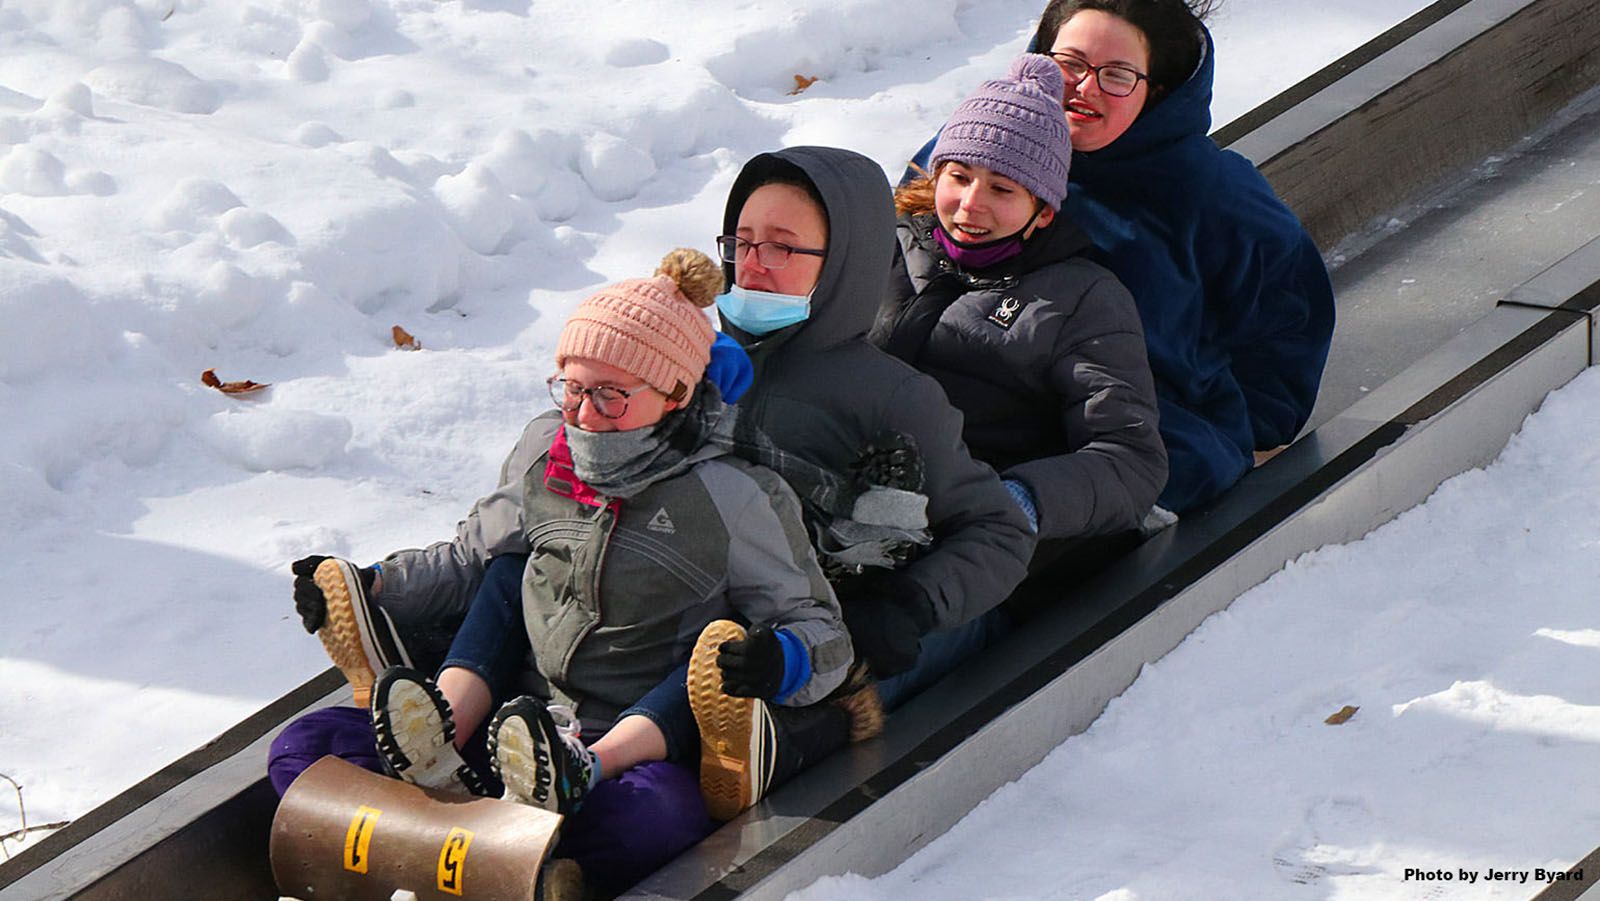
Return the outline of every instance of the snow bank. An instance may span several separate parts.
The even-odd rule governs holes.
[[[84,83],[95,91],[109,98],[179,113],[208,114],[215,112],[221,106],[221,93],[217,86],[203,81],[180,64],[154,58],[110,62],[91,70],[83,78]]]
[[[69,282],[36,263],[0,260],[0,349],[0,384],[19,389],[49,373],[75,370],[92,361],[105,360],[111,353],[113,337],[101,319],[97,318],[88,300]],[[23,243],[20,255],[31,256],[33,251]]]
[[[911,15],[903,4],[869,0],[850,0],[812,8],[792,6],[783,13],[756,18],[734,38],[732,48],[707,60],[707,69],[724,84],[744,96],[772,99],[796,88],[795,74],[828,82],[851,72],[873,72],[903,57],[922,54],[929,47],[962,37],[957,12],[961,6],[960,0],[934,0],[919,4]]]
[[[332,462],[343,453],[353,434],[351,423],[345,418],[306,411],[263,409],[231,409],[214,415],[206,421],[202,432],[210,444],[229,461],[255,472],[291,469],[316,469]]]

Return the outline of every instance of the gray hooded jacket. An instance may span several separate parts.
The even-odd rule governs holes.
[[[757,156],[746,164],[730,192],[724,219],[724,234],[734,234],[746,198],[772,175],[800,175],[812,182],[823,199],[829,228],[827,252],[806,321],[756,339],[724,321],[724,329],[745,347],[755,367],[754,383],[739,406],[780,448],[833,471],[846,472],[868,444],[887,431],[911,435],[923,457],[933,545],[904,571],[926,595],[934,628],[949,628],[969,621],[999,605],[1023,578],[1035,543],[1028,522],[990,467],[973,459],[962,440],[962,419],[936,381],[869,344],[865,338],[885,291],[896,244],[892,195],[883,170],[871,160],[852,151],[820,147],[797,147]]]
[[[490,558],[509,553],[529,555],[522,583],[523,610],[537,679],[524,680],[525,691],[546,688],[555,701],[572,705],[588,730],[601,731],[687,658],[702,628],[713,619],[733,618],[785,627],[805,646],[811,666],[810,679],[783,703],[797,706],[816,702],[841,683],[853,655],[837,602],[812,552],[794,492],[773,472],[708,446],[693,453],[694,465],[685,473],[660,479],[627,500],[593,507],[559,492],[566,484],[547,467],[552,440],[562,420],[553,412],[532,421],[502,467],[499,489],[476,503],[453,540],[393,553],[383,563],[382,609],[411,621],[449,618],[466,608]]]

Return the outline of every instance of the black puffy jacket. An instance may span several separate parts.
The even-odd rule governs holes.
[[[1167,457],[1158,429],[1157,402],[1138,312],[1130,293],[1110,271],[1083,256],[1092,245],[1082,231],[1064,217],[1033,233],[1018,256],[983,270],[963,271],[934,240],[935,216],[901,216],[897,229],[900,248],[870,339],[937,380],[965,418],[964,437],[973,455],[1027,486],[1037,501],[1041,539],[1075,538],[1133,529],[1153,504],[1167,477]]]

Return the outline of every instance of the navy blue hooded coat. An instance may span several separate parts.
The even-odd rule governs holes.
[[[1198,68],[1185,83],[1142,113],[1122,136],[1098,151],[1073,153],[1065,211],[1097,244],[1092,257],[1115,273],[1134,297],[1142,322],[1159,402],[1160,429],[1169,457],[1169,479],[1157,503],[1180,514],[1214,499],[1252,468],[1253,452],[1287,444],[1309,420],[1335,325],[1333,292],[1321,255],[1306,231],[1248,159],[1220,148],[1208,137],[1214,68],[1211,36],[1204,32],[1205,54]]]

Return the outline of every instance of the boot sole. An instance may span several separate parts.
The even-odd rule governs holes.
[[[372,714],[379,752],[394,773],[405,781],[430,788],[463,791],[476,795],[485,794],[482,780],[466,765],[453,745],[455,731],[449,705],[432,683],[387,676],[377,684]]]
[[[350,684],[355,706],[370,708],[372,687],[379,672],[393,665],[412,666],[409,657],[396,641],[393,653],[386,653],[379,639],[379,628],[393,629],[384,613],[376,611],[385,621],[381,624],[374,622],[372,605],[360,590],[360,578],[353,565],[341,559],[329,558],[318,565],[312,579],[326,599],[326,617],[318,635],[328,655]]]
[[[562,813],[554,786],[556,777],[551,750],[556,739],[553,719],[546,725],[549,714],[530,705],[512,705],[510,710],[502,710],[490,727],[489,748],[493,769],[505,788],[505,797],[554,813]]]
[[[764,786],[761,772],[766,731],[756,726],[758,699],[729,696],[722,691],[722,674],[717,662],[720,645],[725,641],[743,639],[747,632],[735,622],[723,620],[711,623],[702,632],[692,653],[687,681],[690,703],[699,729],[701,741],[700,786],[709,814],[717,820],[729,820],[754,804],[761,796]]]

